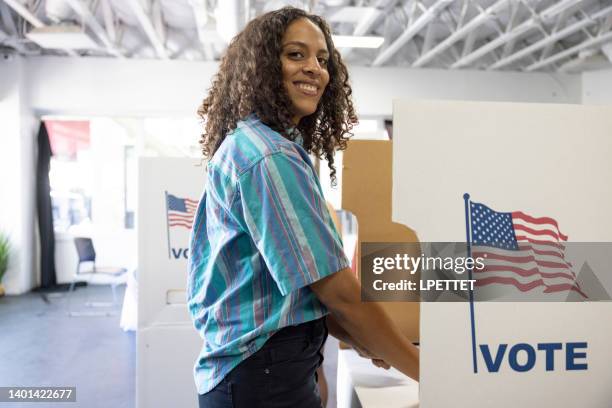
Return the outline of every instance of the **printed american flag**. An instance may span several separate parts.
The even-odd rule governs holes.
[[[181,198],[171,194],[167,193],[167,209],[168,227],[182,227],[187,229],[191,229],[195,212],[197,208],[198,201],[186,198]]]
[[[496,284],[511,285],[524,293],[539,288],[545,293],[552,293],[573,291],[587,298],[576,281],[576,275],[572,269],[572,264],[566,260],[565,250],[568,237],[560,231],[557,221],[548,217],[534,217],[520,211],[510,212],[498,212],[480,203],[470,202],[472,257],[483,257],[485,266],[482,270],[474,269],[475,286],[484,286]]]

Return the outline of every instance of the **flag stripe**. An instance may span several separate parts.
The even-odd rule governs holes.
[[[193,219],[193,215],[187,215],[173,214],[169,214],[169,219],[189,220],[191,220]]]
[[[566,273],[558,272],[544,272],[537,268],[532,268],[526,269],[514,266],[506,265],[487,265],[481,270],[474,270],[475,273],[482,273],[493,272],[508,271],[513,272],[523,277],[527,277],[537,275],[547,278],[565,278],[571,280],[573,283],[574,277],[571,275]]]
[[[558,226],[557,221],[549,217],[540,217],[538,218],[530,216],[520,211],[516,211],[512,213],[513,218],[521,219],[531,223],[540,225],[545,224],[551,224],[556,228],[557,232],[562,238],[562,240],[567,241],[568,237],[561,232]]]
[[[530,251],[538,255],[558,257],[564,260],[564,254],[561,252],[554,250],[546,250],[538,249],[536,246],[527,244],[522,242],[518,242],[519,250]],[[567,262],[570,267],[571,263]]]
[[[178,222],[175,222],[168,224],[172,227],[176,226],[183,227],[190,229],[192,225],[191,223],[184,223]]]
[[[520,231],[525,232],[531,235],[534,235],[538,237],[545,236],[547,235],[552,237],[553,238],[557,241],[559,241],[559,235],[553,231],[547,229],[543,230],[539,230],[531,228],[527,226],[515,223],[513,223],[515,231],[517,230]]]
[[[474,251],[474,256],[484,257],[484,258],[496,260],[506,261],[514,263],[529,263],[533,262],[539,266],[551,268],[556,268],[567,269],[568,265],[564,263],[554,262],[549,261],[532,255],[520,256],[504,255],[496,253],[490,252],[478,252]]]
[[[564,284],[548,286],[541,279],[532,281],[528,283],[522,283],[513,278],[503,277],[488,277],[477,280],[475,284],[477,286],[484,286],[492,284],[504,284],[513,286],[522,292],[526,292],[541,286],[545,288],[545,293],[552,293],[572,290],[587,298],[587,296],[578,288],[568,284]]]
[[[558,263],[571,268],[573,265],[564,259],[562,255],[556,252],[548,251],[542,251],[530,249],[525,249],[522,247],[515,251],[510,252],[506,250],[502,250],[491,247],[477,246],[479,247],[474,247],[473,254],[474,257],[490,257],[493,259],[499,259],[496,257],[508,257],[508,261],[519,259],[526,257],[532,257],[539,261]]]
[[[540,245],[549,246],[557,248],[561,250],[565,250],[565,246],[562,244],[554,242],[541,240],[533,239],[525,235],[516,235],[516,240],[520,242],[527,242]]]

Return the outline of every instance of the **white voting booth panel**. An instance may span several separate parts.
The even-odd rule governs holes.
[[[137,404],[138,408],[153,407],[175,407],[196,408],[198,404],[192,369],[202,344],[202,340],[191,326],[186,324],[173,326],[163,325],[139,329],[137,341],[138,355],[138,385]]]
[[[180,158],[142,158],[139,163],[138,240],[138,279],[139,283],[138,306],[137,359],[137,406],[141,408],[170,407],[197,407],[197,398],[193,375],[193,367],[203,342],[193,327],[186,307],[187,255],[190,233],[190,221],[195,211],[195,206],[202,193],[205,180],[205,169],[199,160]]]
[[[393,220],[414,228],[422,242],[465,242],[466,226],[463,193],[469,193],[473,201],[485,204],[497,211],[521,211],[534,216],[548,216],[558,221],[561,230],[574,242],[612,242],[612,108],[562,105],[456,102],[420,102],[394,101],[394,123]],[[537,302],[474,303],[474,331],[477,373],[474,372],[470,304],[458,303],[422,303],[421,308],[421,366],[420,407],[575,407],[606,408],[612,406],[612,302],[538,303]],[[529,346],[535,350],[535,364],[524,371],[513,369],[509,363],[511,347],[523,343],[513,356],[520,366],[526,365]],[[594,273],[608,289],[611,285],[610,264]],[[489,347],[492,358],[500,357],[498,370],[491,369],[491,360],[486,361],[480,345]],[[551,353],[552,361],[546,361],[548,351],[537,346],[548,343],[560,343],[562,348]],[[502,343],[508,346],[505,353],[497,354]],[[584,343],[576,350],[568,343]],[[573,363],[587,364],[577,370]]]

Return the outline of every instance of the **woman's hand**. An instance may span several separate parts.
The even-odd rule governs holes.
[[[345,332],[344,337],[351,339],[377,355],[376,365],[387,363],[416,381],[419,379],[419,349],[406,338],[380,305],[375,302],[361,302],[361,285],[353,273],[348,267],[309,285],[318,298],[328,309],[333,317],[330,321],[335,322],[343,329],[339,333]],[[343,338],[335,335],[332,326],[328,326],[331,334],[343,341]]]
[[[326,323],[330,334],[345,343],[350,345],[358,354],[360,356],[364,358],[370,359],[375,366],[387,370],[392,367],[382,359],[372,353],[364,347],[356,342],[337,322],[331,314],[327,316]]]
[[[356,345],[357,344],[352,344],[352,346],[358,354],[360,356],[364,358],[370,359],[375,366],[387,370],[391,367],[390,365],[380,358],[376,356],[364,348],[361,347]]]

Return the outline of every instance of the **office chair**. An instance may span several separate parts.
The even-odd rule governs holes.
[[[120,267],[96,267],[96,253],[91,239],[84,237],[75,237],[74,240],[78,258],[75,275],[71,283],[69,291],[69,303],[77,281],[85,281],[91,284],[110,285],[112,290],[113,302],[86,302],[86,306],[91,307],[111,307],[117,305],[116,287],[125,282],[127,269]],[[95,316],[102,315],[109,316],[117,313],[114,312],[75,312],[70,309],[69,316]],[[83,270],[81,267],[83,263],[92,263],[91,269]]]

